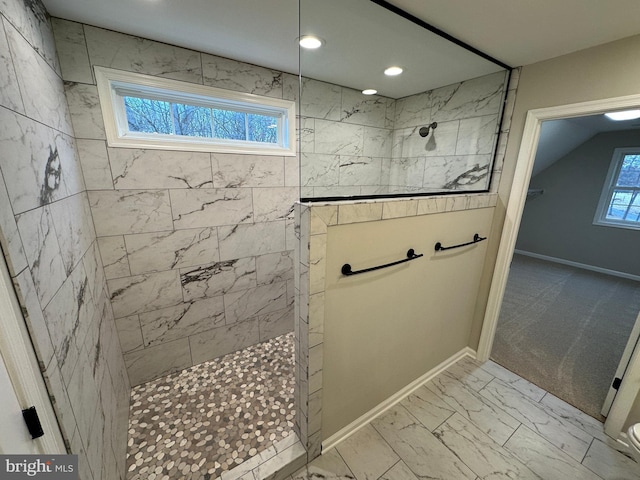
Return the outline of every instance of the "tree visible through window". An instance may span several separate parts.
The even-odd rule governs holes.
[[[640,148],[632,149],[616,149],[601,199],[595,223],[619,226],[625,226],[629,228],[640,228]]]
[[[139,148],[279,156],[296,156],[295,127],[295,105],[294,101],[235,91],[159,77],[105,68],[95,67],[96,79],[108,145],[112,147]]]
[[[129,131],[160,134],[245,141],[276,144],[278,140],[278,118],[274,116],[224,109],[205,107],[130,96],[123,96],[124,100]]]

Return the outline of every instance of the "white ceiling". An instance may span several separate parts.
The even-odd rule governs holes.
[[[368,0],[301,0],[301,31],[305,34],[316,34],[327,41],[322,48],[314,51],[301,51],[301,69],[304,76],[360,90],[374,88],[382,95],[393,98],[400,98],[500,71],[505,69]],[[400,77],[386,77],[382,72],[390,65],[400,65],[405,70]]]
[[[438,28],[512,66],[522,66],[630,36],[640,33],[640,1],[636,0],[390,0],[393,4],[425,20]]]
[[[51,15],[81,22],[293,73],[298,72],[298,54],[295,40],[298,35],[298,0],[43,0]],[[511,66],[519,66],[640,33],[640,0],[392,0],[392,3]],[[390,52],[396,52],[402,63],[409,53],[422,55],[415,67],[408,68],[407,75],[413,70],[422,81],[421,91],[486,73],[487,64],[472,68],[471,64],[478,60],[463,60],[454,65],[447,61],[453,54],[436,41],[418,43],[409,35],[409,43],[394,45],[390,35],[409,32],[409,28],[398,27],[381,29],[370,25],[374,42],[366,54],[357,54],[358,61],[365,60],[390,62]],[[358,30],[367,26],[349,20],[338,8],[362,4],[362,0],[312,0],[305,8],[318,8],[312,15],[303,9],[303,22],[323,16],[334,28],[326,45],[341,45],[339,52],[356,51],[350,47],[359,41]],[[366,88],[374,76],[365,68],[355,68],[352,60],[346,67],[334,61],[314,62],[321,66],[321,74],[336,78],[335,82],[359,88]],[[382,85],[381,93],[397,98],[405,94],[384,90],[391,87]],[[460,65],[469,68],[453,74]]]
[[[297,46],[295,40],[298,34],[298,0],[43,0],[44,5],[52,16],[76,21],[192,49],[227,57],[292,73],[297,73]]]

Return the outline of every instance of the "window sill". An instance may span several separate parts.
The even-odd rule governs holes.
[[[123,136],[114,138],[108,139],[107,143],[109,147],[113,147],[139,149],[151,149],[175,151],[187,151],[236,154],[277,156],[295,156],[296,154],[294,149],[283,148],[277,145],[270,146],[262,144],[258,146],[233,144],[227,145],[217,143],[195,142],[187,140],[182,141],[178,138],[167,140],[155,141],[146,137]]]
[[[600,221],[594,221],[592,225],[607,227],[611,227],[624,229],[631,230],[640,230],[640,224],[636,224],[622,223],[606,221],[598,220]]]

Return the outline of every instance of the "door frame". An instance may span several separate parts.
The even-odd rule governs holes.
[[[640,312],[639,312],[630,336],[624,350],[620,361],[615,373],[614,378],[624,379],[631,362],[631,359],[638,345],[640,337]],[[612,383],[602,408],[601,414],[605,417],[609,416],[613,403],[620,390],[620,385],[616,388],[613,387],[614,381]]]
[[[625,428],[628,416],[633,406],[637,396],[640,395],[640,343],[636,343],[627,368],[622,379],[619,389],[613,401],[604,425],[605,429],[605,433],[614,438],[619,438],[626,439],[626,433],[623,429]],[[638,319],[640,319],[639,313]]]
[[[529,110],[527,114],[510,193],[507,201],[505,217],[480,338],[477,353],[477,359],[483,362],[489,359],[495,336],[500,311],[506,287],[510,265],[513,255],[534,163],[542,122],[570,117],[602,114],[608,111],[635,108],[640,108],[640,94]],[[640,351],[635,351],[625,377],[622,382],[619,393],[614,401],[604,431],[615,439],[619,437],[634,400],[640,391]],[[624,389],[625,395],[619,395]]]
[[[45,435],[33,441],[35,450],[43,454],[67,454],[62,436],[45,383],[39,368],[37,359],[27,330],[26,325],[11,279],[6,262],[0,250],[0,352],[11,381],[18,402],[23,409],[32,406],[36,406],[41,424]]]

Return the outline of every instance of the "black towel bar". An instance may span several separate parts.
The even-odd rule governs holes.
[[[480,242],[487,239],[487,237],[481,237],[477,232],[474,236],[472,241],[456,245],[444,247],[439,241],[435,245],[435,251],[442,251],[462,247]]]
[[[415,252],[412,248],[407,251],[407,258],[397,261],[386,264],[355,271],[352,271],[352,268],[350,264],[344,264],[341,269],[341,273],[346,276],[349,276],[368,272],[385,268],[389,267],[410,261],[419,258],[423,256],[423,254],[415,254]]]

